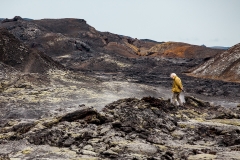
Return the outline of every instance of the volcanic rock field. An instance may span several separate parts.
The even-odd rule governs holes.
[[[82,19],[57,19],[25,20],[17,16],[12,19],[7,19],[0,21],[0,160],[34,159],[43,160],[47,159],[74,160],[94,160],[114,159],[131,160],[165,160],[186,159],[191,160],[206,159],[240,159],[240,117],[239,48],[240,44],[231,47],[227,50],[217,49],[177,42],[158,42],[147,39],[139,39],[107,32],[99,32]],[[171,93],[172,81],[169,76],[172,72],[176,73],[182,80],[185,91],[181,96],[185,106],[174,106],[171,102]]]

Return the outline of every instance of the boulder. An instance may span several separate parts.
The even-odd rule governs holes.
[[[127,146],[126,150],[129,152],[135,153],[137,154],[148,155],[152,155],[156,153],[157,153],[158,150],[157,149],[154,145],[147,144],[139,142],[134,142],[136,143],[129,143]]]

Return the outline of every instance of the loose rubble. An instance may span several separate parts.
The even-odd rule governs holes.
[[[186,102],[184,107],[178,107],[171,104],[169,100],[151,97],[144,97],[141,99],[134,98],[120,99],[105,106],[102,111],[98,111],[92,107],[82,106],[77,110],[56,117],[22,122],[17,120],[10,120],[1,125],[0,134],[0,152],[0,157],[8,159],[18,158],[23,159],[46,157],[50,159],[56,158],[61,159],[143,159],[197,159],[201,158],[210,159],[239,159],[240,155],[240,110],[237,108],[233,109],[229,109],[219,106],[213,106],[208,103],[191,96],[185,98]]]

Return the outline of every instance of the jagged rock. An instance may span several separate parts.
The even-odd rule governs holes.
[[[172,132],[172,136],[178,139],[180,139],[184,138],[184,137],[186,133],[180,130],[174,130],[176,131]]]
[[[86,121],[90,123],[103,123],[105,118],[101,117],[101,115],[97,112],[98,111],[92,108],[83,108],[83,109],[67,114],[63,116],[59,119],[60,123],[62,121],[69,121],[69,122],[80,119],[84,119]]]
[[[0,154],[0,160],[10,160],[9,156],[7,155],[9,154]]]
[[[151,134],[153,135],[149,135],[147,138],[147,141],[155,144],[159,144],[164,145],[165,144],[160,135],[156,134]]]
[[[81,150],[81,152],[80,153],[84,155],[97,156],[98,154],[92,151],[86,150]]]
[[[87,145],[82,148],[85,150],[93,151],[94,150],[92,146],[91,145]]]
[[[148,144],[142,143],[131,143],[127,145],[127,151],[139,154],[148,155],[155,154],[157,152],[157,148],[154,146]]]
[[[201,159],[210,160],[215,159],[218,157],[216,155],[210,154],[198,154],[196,155],[191,155],[187,158],[190,160],[197,160]]]
[[[78,41],[75,42],[76,44],[77,49],[82,50],[83,49],[87,51],[90,51],[90,46],[89,46],[85,43],[81,41],[76,40]]]
[[[104,155],[110,158],[117,158],[118,157],[118,153],[115,152],[110,149],[107,150],[101,153]]]
[[[20,16],[16,16],[12,19],[7,19],[9,18],[4,19],[1,23],[11,22],[16,21],[23,20]]]
[[[90,158],[94,157],[109,158],[116,158],[161,159],[194,158],[194,154],[214,154],[216,158],[224,151],[228,151],[225,156],[237,150],[239,142],[240,127],[237,121],[225,121],[219,117],[219,119],[211,119],[207,116],[212,112],[219,113],[229,112],[228,109],[211,106],[207,103],[201,100],[193,98],[188,98],[193,101],[187,101],[184,107],[180,108],[174,108],[169,101],[152,97],[145,97],[140,100],[135,98],[121,99],[106,106],[101,113],[90,107],[83,106],[78,110],[74,111],[52,119],[43,119],[26,123],[18,123],[18,121],[11,121],[1,127],[0,141],[6,140],[0,146],[6,147],[5,143],[11,143],[11,140],[19,140],[23,139],[28,141],[32,145],[37,146],[45,145],[53,147],[64,147],[69,149],[80,157]],[[34,152],[27,149],[18,149],[21,153]],[[98,118],[98,124],[91,120]],[[0,152],[0,154],[7,154],[10,152]],[[192,102],[196,103],[200,107],[196,107]],[[235,115],[239,116],[239,111],[236,111]],[[220,146],[222,148],[221,152],[217,150]],[[188,118],[178,115],[185,114]],[[205,116],[209,118],[208,120],[205,120]],[[229,152],[229,147],[233,148]]]
[[[201,100],[191,96],[185,96],[185,100],[187,104],[188,103],[196,107],[209,107],[210,105],[210,103],[209,102],[205,102]]]
[[[32,127],[36,125],[34,122],[29,122],[31,123],[21,123],[17,125],[13,126],[13,131],[18,133],[23,134],[29,131]]]

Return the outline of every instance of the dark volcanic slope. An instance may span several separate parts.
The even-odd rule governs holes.
[[[190,74],[198,77],[202,77],[214,79],[218,79],[226,81],[233,81],[240,82],[240,43],[235,45],[226,51],[220,54],[209,60],[200,66]]]
[[[132,58],[137,58],[140,56],[147,56],[151,55],[154,57],[164,56],[165,57],[174,57],[199,59],[211,57],[218,53],[220,53],[224,50],[210,49],[205,47],[175,42],[163,43],[147,40],[140,40],[125,36],[113,34],[108,32],[100,32],[91,26],[87,24],[85,20],[81,19],[46,19],[29,21],[25,21],[17,16],[13,20],[3,21],[0,26],[6,28],[19,39],[27,44],[31,47],[35,48],[44,52],[55,60],[60,62],[68,68],[80,70],[84,69],[85,70],[89,68],[91,63],[97,63],[98,59],[103,59],[101,52],[112,57],[117,56]],[[104,61],[105,65],[109,63],[109,61]]]
[[[123,42],[124,37],[108,33],[103,33],[99,32],[92,27],[87,24],[86,21],[79,19],[47,19],[32,21],[25,21],[21,19],[17,19],[16,21],[5,22],[0,25],[1,26],[8,29],[13,35],[22,41],[30,47],[35,48],[44,52],[55,60],[59,61],[67,67],[73,69],[78,69],[84,66],[88,67],[88,64],[91,63],[90,59],[101,57],[100,53],[108,54],[122,54],[128,57],[137,57],[136,53],[128,46]],[[114,49],[117,45],[120,49]],[[150,44],[153,42],[145,42]]]
[[[5,29],[0,28],[0,61],[8,65],[13,67],[18,70],[25,72],[28,72],[43,73],[52,68],[63,68],[61,65],[55,62],[49,57],[47,56],[43,53],[33,49],[30,49]]]

